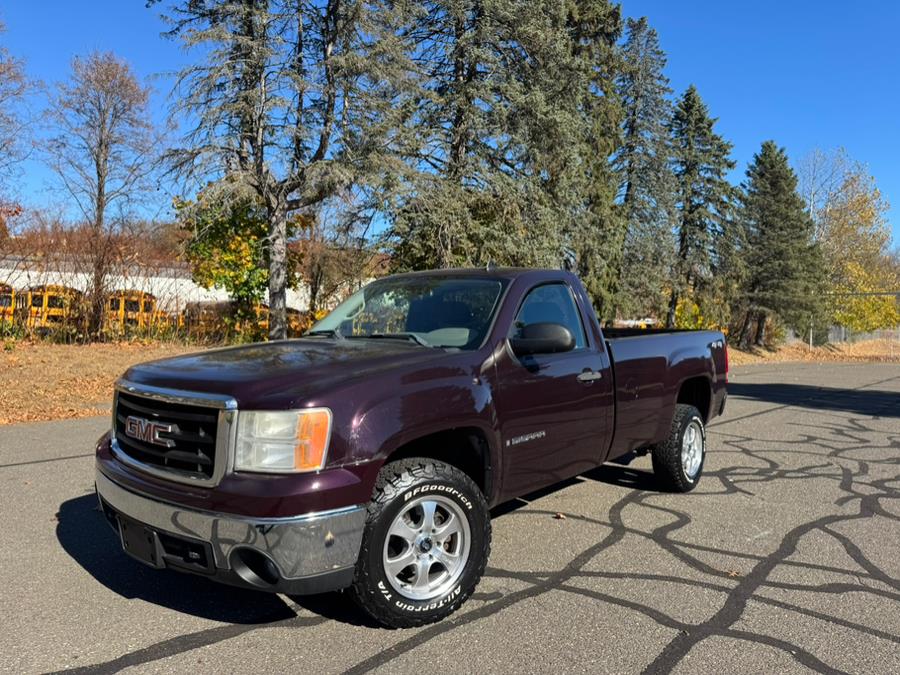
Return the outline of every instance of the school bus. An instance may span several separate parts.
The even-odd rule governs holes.
[[[5,322],[13,322],[17,298],[15,289],[7,284],[0,284],[0,321]]]
[[[157,310],[157,299],[153,294],[142,291],[124,289],[111,292],[107,297],[106,314],[107,325],[123,331],[127,328],[146,329],[168,324],[171,319],[167,313]]]
[[[79,291],[69,287],[58,285],[43,285],[30,288],[27,292],[27,304],[28,310],[26,322],[28,328],[33,329],[44,330],[65,324],[70,324],[81,318],[83,307],[83,294]]]
[[[227,319],[233,320],[232,329],[239,334],[242,330],[241,322],[234,320],[234,305],[227,301],[204,301],[191,303],[185,308],[179,323],[185,327],[190,335],[208,339],[219,339],[227,333]],[[259,303],[253,306],[256,327],[260,333],[266,333],[269,328],[269,307],[263,303]]]

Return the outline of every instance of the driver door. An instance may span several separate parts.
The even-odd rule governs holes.
[[[540,284],[531,289],[522,302],[510,331],[511,338],[527,324],[547,322],[561,324],[571,331],[575,339],[575,348],[568,352],[517,357],[509,347],[498,363],[498,404],[503,450],[503,498],[512,498],[571,477],[596,466],[602,461],[612,434],[612,383],[605,351],[594,344],[593,338],[585,329],[582,313],[568,284],[561,282]]]

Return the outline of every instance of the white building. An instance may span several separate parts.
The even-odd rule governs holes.
[[[157,309],[171,313],[181,313],[190,303],[228,300],[228,295],[222,288],[205,289],[192,281],[188,266],[173,266],[152,268],[137,266],[130,268],[116,268],[108,275],[106,286],[109,292],[126,290],[150,293],[157,299]],[[18,291],[46,285],[60,285],[87,293],[91,284],[91,277],[86,264],[80,264],[76,261],[49,260],[9,256],[0,258],[0,284],[6,284]],[[302,284],[297,290],[289,289],[287,293],[287,307],[306,312],[309,306],[308,288]]]

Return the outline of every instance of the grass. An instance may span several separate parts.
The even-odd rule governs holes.
[[[130,342],[126,343],[79,345],[50,344],[45,342],[5,341],[0,356],[0,425],[35,421],[77,418],[108,414],[115,380],[130,366],[136,363],[162,358],[200,349],[196,346],[183,344]]]
[[[109,414],[114,381],[132,364],[205,349],[203,346],[180,343],[130,342],[83,345],[68,345],[12,340],[2,341],[0,359],[0,425],[47,420],[69,419]],[[804,343],[795,343],[773,350],[740,351],[732,347],[729,352],[731,365],[786,361],[843,362],[887,362],[900,363],[900,343],[886,340],[875,340],[853,344],[828,345],[811,349]]]
[[[783,345],[775,350],[759,349],[748,351],[739,350],[729,346],[729,361],[731,365],[748,365],[757,363],[797,361],[816,362],[877,362],[900,363],[900,342],[884,339],[863,341],[855,343],[846,343],[828,344],[811,348],[808,344],[799,342]]]

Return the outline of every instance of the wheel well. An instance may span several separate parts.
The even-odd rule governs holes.
[[[677,403],[689,404],[697,408],[703,417],[704,421],[708,421],[711,397],[711,390],[709,380],[704,377],[695,377],[687,380],[682,383],[677,399]]]
[[[411,441],[396,449],[388,458],[388,462],[413,457],[424,457],[444,462],[456,467],[468,475],[478,486],[488,500],[492,486],[490,451],[487,439],[482,431],[475,427],[460,427],[434,433]]]

